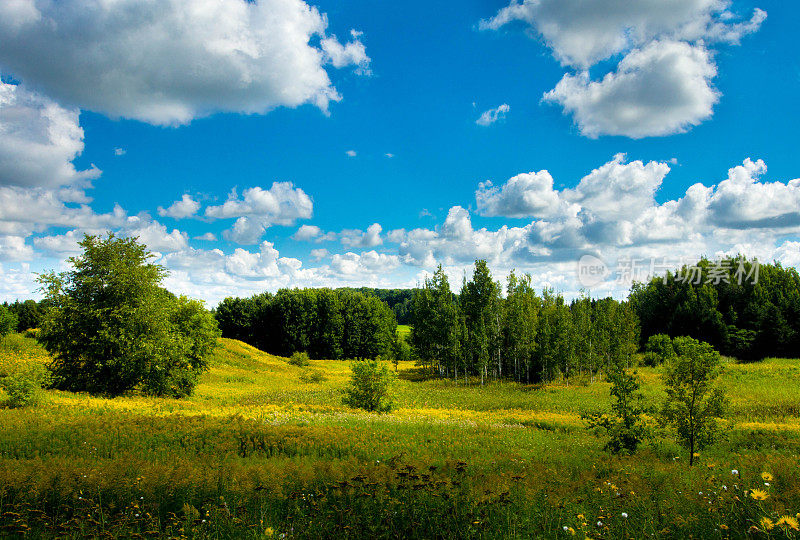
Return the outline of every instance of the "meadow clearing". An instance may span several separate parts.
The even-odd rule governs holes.
[[[401,363],[394,390],[397,407],[390,415],[361,412],[342,406],[342,392],[350,373],[348,362],[316,360],[303,369],[235,340],[222,339],[193,396],[182,400],[133,396],[107,399],[53,390],[45,391],[33,407],[0,409],[0,537],[341,538],[345,537],[494,538],[508,537],[645,538],[799,538],[797,515],[800,510],[800,360],[772,359],[750,364],[727,363],[722,379],[731,399],[730,425],[719,442],[701,453],[697,466],[688,467],[685,453],[663,432],[633,456],[613,456],[603,450],[604,440],[584,426],[580,414],[609,409],[609,384],[576,380],[533,387],[509,382],[474,384],[427,378],[411,363]],[[14,333],[0,342],[0,372],[14,366],[46,363],[48,354],[31,338]],[[638,368],[648,400],[656,404],[663,397],[657,368]]]

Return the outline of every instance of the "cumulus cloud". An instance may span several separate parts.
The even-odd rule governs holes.
[[[636,138],[667,135],[684,132],[710,117],[720,95],[711,82],[718,72],[709,52],[703,46],[693,46],[683,42],[661,41],[651,43],[626,55],[613,72],[606,74],[600,81],[592,81],[585,72],[576,75],[566,74],[554,88],[543,96],[544,101],[557,103],[572,115],[582,134],[594,138],[600,135],[620,135]]]
[[[504,120],[507,114],[510,110],[510,105],[503,103],[497,107],[483,112],[476,121],[476,124],[482,126],[488,126],[500,120]]]
[[[355,157],[357,156],[357,152],[354,150],[348,150],[345,152],[348,157]]]
[[[231,229],[224,233],[225,238],[240,244],[253,244],[258,242],[266,229],[272,225],[290,225],[299,219],[309,219],[313,213],[313,201],[301,188],[295,188],[291,182],[275,182],[269,190],[256,187],[245,189],[240,198],[235,189],[231,192],[226,202],[221,205],[206,207],[205,216],[214,219],[223,219],[238,218]]]
[[[563,215],[570,210],[565,202],[553,188],[553,178],[547,170],[536,172],[523,173],[513,177],[500,187],[494,186],[491,181],[481,183],[476,194],[477,207],[480,214],[486,216],[501,216],[518,218],[524,217],[550,218]]]
[[[158,207],[158,214],[161,216],[171,217],[175,219],[181,219],[190,217],[196,214],[200,207],[200,203],[196,201],[188,194],[184,194],[180,200],[175,202],[167,208]]]
[[[384,243],[381,237],[382,227],[379,223],[374,223],[368,227],[366,232],[357,229],[353,230],[349,229],[341,231],[338,236],[342,244],[349,247],[374,247]]]
[[[207,232],[203,234],[198,236],[192,237],[197,240],[208,241],[216,241],[217,239],[216,235],[211,232]]]
[[[749,20],[743,20],[729,10],[729,0],[678,0],[671,2],[644,0],[633,2],[618,0],[514,0],[493,17],[480,23],[482,29],[497,30],[516,21],[526,25],[534,36],[540,37],[559,62],[570,69],[554,89],[544,95],[545,101],[561,105],[565,112],[572,115],[582,134],[592,137],[607,134],[633,137],[660,136],[683,132],[709,118],[720,96],[711,83],[718,71],[708,47],[719,43],[738,44],[742,37],[758,30],[766,17],[766,11],[755,9]],[[623,57],[616,67],[598,80],[591,80],[588,69],[619,54]]]
[[[72,162],[84,149],[84,133],[79,124],[79,112],[75,109],[65,109],[49,99],[18,85],[7,84],[0,81],[0,185],[11,185],[31,187],[53,187],[71,184],[80,184],[99,177],[101,171],[93,166],[89,170],[78,171]]]
[[[339,68],[352,65],[361,73],[368,72],[369,58],[356,32],[345,45],[326,33],[327,17],[302,0],[209,0],[119,1],[89,0],[83,1],[17,0],[0,5],[0,66],[17,79],[63,103],[115,117],[125,117],[160,125],[178,125],[215,112],[263,113],[279,106],[295,107],[309,102],[326,112],[329,103],[340,99],[324,64]]]
[[[319,237],[323,234],[321,229],[317,226],[304,224],[300,226],[296,232],[292,237],[295,241],[307,241],[312,240]]]

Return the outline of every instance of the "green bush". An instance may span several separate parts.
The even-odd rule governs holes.
[[[323,373],[315,370],[304,370],[300,375],[301,382],[306,383],[318,383],[323,382],[327,380]]]
[[[644,365],[654,367],[670,360],[676,356],[675,348],[672,340],[669,335],[663,334],[657,334],[649,337],[645,347],[645,354],[643,358]]]
[[[288,362],[293,365],[300,367],[307,367],[310,363],[309,355],[305,352],[296,352],[289,358]]]
[[[13,408],[20,408],[37,403],[41,394],[42,386],[46,384],[47,380],[47,376],[46,371],[43,366],[37,366],[18,371],[0,379],[0,386],[4,389],[7,394],[6,405]]]
[[[355,361],[351,366],[352,373],[343,403],[353,408],[359,408],[375,412],[390,412],[394,406],[390,391],[396,376],[389,368],[387,364],[374,360]]]

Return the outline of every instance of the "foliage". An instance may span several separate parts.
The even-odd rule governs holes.
[[[9,407],[16,408],[23,407],[37,403],[41,395],[42,388],[47,382],[47,372],[43,369],[37,369],[36,366],[28,366],[4,377],[0,378],[0,388],[4,389],[8,397],[6,402]]]
[[[162,267],[147,262],[152,255],[134,239],[124,239],[110,234],[105,238],[87,235],[80,243],[84,253],[68,260],[74,269],[60,274],[41,274],[40,281],[50,306],[42,321],[39,339],[53,356],[51,368],[54,386],[59,389],[117,396],[137,387],[148,394],[181,397],[190,394],[200,373],[207,368],[207,357],[215,345],[218,332],[215,321],[199,302],[176,297],[159,286],[166,272]]]
[[[342,403],[353,408],[360,408],[372,412],[390,412],[394,406],[391,395],[391,388],[396,376],[385,363],[381,363],[376,360],[364,360],[355,362],[351,366],[352,373],[351,379]]]
[[[678,442],[689,451],[689,464],[693,465],[695,453],[713,442],[720,428],[719,418],[724,414],[726,400],[722,388],[716,384],[721,370],[721,359],[719,353],[709,344],[687,337],[681,337],[674,340],[676,355],[665,366],[663,375],[666,397],[661,414],[663,422],[674,429]]]
[[[244,341],[270,353],[287,356],[299,351],[307,352],[314,359],[372,358],[388,355],[396,332],[396,323],[393,312],[378,297],[347,289],[322,289],[281,289],[274,295],[264,293],[248,298],[226,298],[216,307],[215,314],[223,336]]]
[[[530,275],[517,276],[513,271],[509,274],[505,298],[500,297],[500,284],[493,281],[485,261],[476,261],[472,279],[464,280],[460,295],[453,294],[441,267],[416,290],[412,307],[413,323],[411,341],[412,348],[422,367],[447,378],[467,380],[472,375],[484,381],[489,377],[511,379],[519,382],[538,383],[556,380],[559,376],[568,381],[575,375],[589,374],[593,380],[596,373],[621,366],[631,367],[638,346],[639,328],[636,313],[628,303],[610,299],[594,299],[584,296],[568,304],[562,296],[549,289],[544,290],[540,298],[532,288]]]
[[[768,356],[783,356],[795,354],[800,348],[800,275],[796,269],[782,267],[779,263],[767,264],[737,256],[713,262],[704,258],[692,266],[687,265],[675,273],[668,272],[664,277],[653,278],[649,283],[635,283],[631,291],[630,302],[635,308],[641,323],[643,341],[656,334],[666,334],[672,337],[687,336],[709,343],[724,354],[744,360],[759,360]]]
[[[10,310],[6,306],[0,305],[0,337],[5,336],[12,332],[16,331],[17,323],[17,316]]]
[[[300,367],[305,367],[309,365],[310,361],[308,354],[304,352],[294,352],[289,359],[287,363]]]
[[[645,351],[644,362],[646,366],[654,367],[670,360],[676,355],[672,339],[667,334],[657,334],[649,337],[645,346]]]
[[[17,323],[15,331],[19,332],[23,332],[29,329],[38,328],[42,317],[46,308],[46,302],[37,302],[31,299],[20,302],[19,300],[7,305],[8,309],[17,316]]]
[[[299,377],[300,380],[305,383],[320,383],[326,381],[327,377],[321,372],[316,370],[303,370]]]

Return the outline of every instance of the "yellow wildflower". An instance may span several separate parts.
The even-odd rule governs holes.
[[[796,531],[800,530],[800,524],[797,519],[790,516],[783,516],[777,520],[776,525],[786,528],[790,528]]]
[[[762,472],[761,475],[762,479],[767,482],[772,482],[773,480],[773,475],[767,472]]]
[[[577,517],[577,519],[582,521],[585,520],[585,516],[582,514],[578,514]]]
[[[769,496],[766,491],[759,489],[755,489],[751,491],[750,495],[753,499],[758,501],[762,501],[766,500]]]
[[[760,521],[761,528],[766,531],[772,530],[773,529],[775,525],[773,521],[769,518],[765,517],[762,517]]]
[[[722,530],[727,530],[730,528],[725,524],[720,524],[719,527]]]
[[[273,528],[269,527],[265,529],[264,534],[267,537],[272,537],[274,533],[274,532]]]

